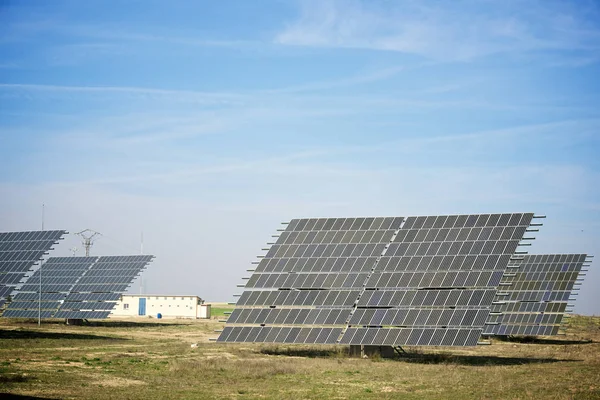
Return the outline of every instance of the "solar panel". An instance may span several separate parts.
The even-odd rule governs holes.
[[[28,279],[26,284],[22,285],[12,302],[8,305],[7,310],[12,312],[6,313],[2,316],[8,317],[15,316],[21,316],[24,314],[16,311],[41,310],[43,315],[54,314],[58,309],[67,296],[67,294],[72,288],[98,259],[98,257],[51,257]],[[39,294],[40,286],[42,291],[42,299]]]
[[[354,330],[348,329],[340,343],[373,345],[376,335],[366,334],[361,337],[362,329],[375,329],[368,325],[388,325],[392,328],[387,337],[393,339],[397,345],[441,345],[464,346],[477,344],[477,332],[481,333],[503,273],[531,221],[533,214],[472,215],[411,217],[406,220],[378,264],[366,285],[366,289],[357,306],[365,309],[360,319],[350,321],[351,326],[364,326],[350,336]],[[440,329],[453,333],[456,327],[456,334],[451,341],[448,336],[435,332]],[[407,328],[398,331],[395,326]]]
[[[39,293],[27,293],[19,292],[14,297],[13,301],[33,301],[31,300],[39,301]],[[42,301],[55,301],[64,299],[65,293],[42,293]]]
[[[67,232],[63,230],[54,230],[50,231],[5,232],[0,232],[0,305],[4,303],[10,294],[20,282],[24,279],[26,274],[62,237]]]
[[[52,318],[52,311],[42,310],[41,315],[37,309],[31,309],[29,310],[7,310],[3,313],[3,317],[12,318],[38,318],[39,315],[42,318]]]
[[[110,313],[110,311],[81,310],[67,311],[60,310],[52,317],[63,319],[105,319]]]
[[[104,301],[115,302],[119,300],[121,296],[121,293],[69,293],[66,298],[67,301],[77,302],[82,301]]]
[[[65,299],[54,316],[56,318],[79,319],[104,319],[108,316],[122,293],[124,293],[141,271],[153,260],[154,256],[150,255],[134,255],[132,256],[103,256],[98,258],[78,281],[73,285]]]
[[[37,317],[41,305],[42,317],[85,319],[107,317],[122,294],[141,271],[155,257],[150,255],[136,255],[132,256],[66,257],[49,258],[47,262],[30,277],[26,284],[22,285],[20,291],[9,305],[3,316],[8,317]],[[40,277],[42,282],[42,296],[41,303],[39,297]],[[30,314],[35,310],[35,315]]]
[[[349,344],[432,345],[464,346],[476,344],[489,314],[494,297],[508,264],[532,219],[532,213],[438,216],[371,218],[328,218],[292,220],[258,264],[218,340],[226,342],[337,343]],[[291,341],[291,329],[299,329]]]
[[[550,255],[526,255],[519,259],[511,261],[511,267],[502,280],[502,291],[495,299],[495,303],[492,308],[493,313],[486,323],[485,333],[492,335],[554,335],[558,334],[565,315],[570,296],[580,275],[582,267],[586,260],[586,254],[554,254]]]
[[[300,340],[304,343],[326,342],[334,343],[345,325],[369,275],[377,260],[391,240],[395,231],[403,221],[399,218],[330,218],[293,220],[258,265],[256,272],[247,283],[247,288],[237,304],[243,307],[233,313],[231,321],[247,324],[260,324],[264,322],[277,325],[292,325],[281,330],[276,325],[277,334],[270,327],[261,331],[238,329],[234,330],[236,341],[249,341],[295,343]],[[319,328],[303,330],[293,325],[321,325]]]

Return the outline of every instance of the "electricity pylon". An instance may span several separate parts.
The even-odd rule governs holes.
[[[98,236],[101,236],[101,233],[88,229],[84,230],[75,234],[78,235],[82,237],[82,243],[85,249],[85,253],[86,257],[89,257],[90,253],[90,249],[94,242],[94,238]]]

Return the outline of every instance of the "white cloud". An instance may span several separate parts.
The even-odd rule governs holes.
[[[503,3],[475,3],[471,1],[428,3],[409,1],[382,3],[378,2],[325,0],[302,2],[300,19],[288,24],[275,38],[275,42],[287,45],[326,47],[341,47],[403,52],[438,60],[466,60],[496,53],[549,50],[578,50],[599,53],[600,30],[593,26],[589,29],[582,29],[582,18],[589,15],[577,7],[562,6],[552,2],[510,2],[510,7]],[[599,14],[597,9],[592,9],[592,13]],[[519,14],[514,13],[515,8],[520,10]]]

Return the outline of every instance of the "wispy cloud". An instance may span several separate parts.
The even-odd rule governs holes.
[[[97,42],[86,42],[88,43],[65,44],[48,47],[41,51],[41,56],[44,63],[51,67],[76,66],[95,61],[103,60],[104,61],[113,60],[117,57],[122,57],[131,51],[121,44],[117,43]]]
[[[320,155],[327,154],[323,151],[305,151],[267,158],[263,157],[250,160],[242,160],[218,163],[211,165],[181,165],[174,168],[171,166],[169,171],[154,173],[145,173],[137,175],[123,175],[78,181],[68,181],[56,182],[54,183],[63,186],[98,185],[107,185],[129,183],[134,183],[141,184],[145,183],[175,185],[184,184],[194,181],[203,176],[220,175],[243,171],[259,171],[277,173],[277,170],[272,167],[279,166],[283,163],[313,158]]]
[[[600,30],[591,16],[599,16],[598,8],[589,3],[584,7],[553,2],[522,2],[520,15],[514,14],[514,2],[508,2],[512,6],[496,4],[492,8],[484,4],[465,1],[458,8],[456,3],[427,3],[407,1],[386,3],[359,1],[327,1],[301,1],[301,15],[274,38],[276,43],[291,45],[327,47],[341,47],[404,52],[438,60],[466,60],[497,53],[549,50],[566,50],[598,53],[600,49]]]
[[[0,89],[11,90],[17,92],[32,92],[55,93],[78,94],[120,94],[140,96],[156,96],[165,97],[177,101],[187,101],[213,103],[238,103],[244,99],[244,95],[222,92],[205,92],[186,90],[165,89],[141,87],[119,86],[78,86],[58,85],[36,84],[0,83]]]
[[[531,144],[546,140],[553,140],[560,148],[562,141],[575,141],[579,127],[600,126],[600,120],[579,121],[575,120],[517,126],[505,129],[487,130],[461,134],[437,136],[413,136],[395,140],[384,140],[368,145],[355,145],[310,147],[305,150],[289,152],[274,156],[259,155],[254,157],[243,156],[232,159],[213,159],[208,162],[192,161],[174,162],[146,164],[143,173],[112,175],[108,173],[91,179],[54,182],[65,186],[134,184],[143,186],[147,184],[173,186],[193,184],[207,177],[239,175],[248,176],[277,176],[295,179],[299,177],[327,178],[378,176],[397,173],[416,163],[422,168],[444,169],[469,171],[476,163],[479,168],[486,164],[485,168],[497,175],[492,180],[515,178],[508,169],[495,170],[491,160],[481,163],[466,162],[469,167],[462,167],[456,156],[463,153],[461,149],[476,146],[483,149],[493,144],[495,164],[504,164],[503,158],[509,157],[516,142],[531,148]],[[152,143],[156,141],[171,141],[179,138],[166,136],[155,139],[152,135],[147,138],[143,136],[130,136],[116,139],[113,144],[125,148],[129,146],[151,145],[152,152],[162,148],[162,143]],[[524,168],[539,174],[542,170],[555,167],[563,171],[564,166],[541,165],[523,163]],[[436,154],[442,157],[439,162],[429,162],[429,166],[424,166],[418,154]],[[366,169],[358,160],[379,158],[385,165],[374,163]],[[549,186],[553,176],[559,178],[558,174],[548,174],[546,179]],[[573,132],[569,138],[562,137],[565,130]],[[489,149],[482,154],[490,153]]]
[[[373,72],[365,73],[350,77],[336,80],[332,80],[321,82],[313,82],[295,86],[291,86],[275,89],[264,90],[263,93],[295,93],[315,91],[321,91],[327,89],[346,87],[375,82],[392,78],[403,71],[416,68],[414,67],[397,66],[378,70]]]
[[[203,37],[198,30],[194,31],[189,30],[183,31],[175,29],[163,30],[159,29],[155,26],[145,26],[141,24],[132,29],[130,24],[125,24],[117,20],[100,24],[92,22],[84,23],[79,21],[67,20],[58,13],[54,15],[43,14],[39,15],[33,8],[26,11],[21,10],[22,13],[27,13],[27,20],[9,21],[5,24],[3,34],[0,43],[26,42],[47,34],[57,34],[66,35],[72,38],[101,40],[105,42],[122,45],[128,42],[137,43],[143,42],[190,46],[195,47],[227,47],[236,48],[254,46],[262,42],[243,39],[213,39]]]
[[[182,45],[196,47],[223,47],[235,48],[255,46],[262,42],[242,39],[233,40],[213,39],[205,38],[197,32],[188,32],[184,35],[182,32],[172,31],[163,34],[157,33],[147,33],[142,30],[134,31],[117,26],[110,27],[87,24],[89,25],[71,25],[67,27],[55,27],[75,36],[109,40],[114,40],[121,43],[126,42],[159,42],[167,44]]]
[[[454,91],[459,89],[465,84],[448,84],[412,93],[408,91],[399,95],[375,94],[363,93],[359,96],[335,94],[331,89],[351,88],[355,86],[391,79],[418,66],[406,67],[399,66],[381,69],[344,78],[306,83],[294,86],[286,86],[274,89],[263,89],[241,92],[210,92],[142,87],[116,86],[80,86],[12,83],[0,83],[0,97],[27,97],[38,96],[43,98],[68,97],[74,100],[83,96],[92,96],[113,99],[131,98],[144,100],[169,101],[175,103],[187,103],[199,105],[209,105],[238,108],[236,120],[242,120],[246,114],[256,115],[262,114],[270,117],[296,115],[341,115],[355,113],[357,109],[363,112],[375,111],[380,112],[390,111],[399,112],[414,109],[503,109],[550,108],[555,107],[546,105],[516,104],[484,100],[455,99],[443,99],[419,96],[421,94],[428,95]]]
[[[307,92],[317,92],[329,89],[351,87],[390,79],[405,71],[409,71],[434,64],[428,62],[409,66],[396,66],[363,71],[352,76],[324,81],[309,82],[294,86],[287,86],[269,89],[262,89],[251,92],[242,93],[222,92],[204,92],[185,90],[162,89],[141,87],[115,86],[73,86],[38,84],[0,83],[0,89],[29,92],[96,94],[110,93],[120,94],[162,96],[175,97],[179,100],[210,100],[226,102],[239,101],[254,96],[278,94],[289,94]],[[69,53],[73,50],[83,52],[97,50],[103,51],[114,47],[113,45],[101,44],[82,44],[80,45],[69,45],[65,51]],[[53,61],[60,64],[69,65],[78,61],[64,54]]]

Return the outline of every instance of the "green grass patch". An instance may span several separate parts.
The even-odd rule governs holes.
[[[227,317],[226,312],[230,312],[233,310],[233,306],[229,307],[211,307],[211,318],[225,318]]]

